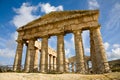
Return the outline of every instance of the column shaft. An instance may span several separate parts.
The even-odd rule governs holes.
[[[20,71],[21,70],[21,66],[22,56],[23,46],[23,42],[21,41],[22,42],[18,42],[16,53],[14,61],[13,70],[16,71]]]
[[[51,71],[51,66],[52,68],[51,63],[51,59],[52,55],[50,53],[49,56],[49,71]]]
[[[56,58],[57,57],[53,56],[53,68],[54,72],[56,69]]]
[[[42,40],[41,50],[41,54],[40,67],[40,71],[43,72],[47,72],[48,70],[48,37],[43,37]]]
[[[93,30],[90,30],[90,52],[92,64],[92,72],[95,73],[96,73],[96,72],[98,69],[97,60],[96,55],[97,55],[95,51],[95,45],[94,41],[93,34],[96,34],[91,31]]]
[[[74,62],[71,63],[72,68],[72,72],[74,72]]]
[[[66,72],[67,72],[71,71],[69,69],[69,63],[66,63]]]
[[[74,31],[74,36],[75,44],[76,58],[76,72],[81,73],[85,73],[85,68],[84,57],[83,47],[82,43],[83,45],[82,40],[81,31]]]
[[[60,72],[64,72],[65,66],[65,58],[64,45],[64,35],[62,34],[60,35],[58,35],[57,38],[57,71]]]
[[[34,71],[38,71],[38,57],[39,49],[37,48],[36,47],[35,51],[34,64]]]
[[[51,70],[53,70],[53,55],[51,55]]]
[[[110,72],[109,64],[108,63],[105,51],[104,46],[102,40],[101,33],[100,32],[100,28],[96,28],[98,29],[92,29],[93,35],[94,40],[93,38],[94,42],[94,45],[96,54],[97,62],[97,69],[98,67],[97,73],[101,73]]]
[[[35,40],[34,39],[30,39],[28,45],[27,54],[26,52],[26,57],[25,68],[25,72],[33,72],[34,68],[34,59],[35,53],[35,49],[34,44],[35,46]]]

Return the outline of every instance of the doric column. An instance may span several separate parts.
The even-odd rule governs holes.
[[[57,34],[57,71],[60,72],[64,72],[65,66],[65,58],[64,45],[64,35],[63,34],[59,34],[58,36]]]
[[[95,73],[96,73],[98,69],[97,65],[98,67],[97,63],[97,61],[96,54],[98,52],[95,52],[95,45],[93,35],[95,33],[92,32],[92,28],[90,31],[90,54],[92,65],[92,72]]]
[[[66,63],[66,72],[69,72],[69,63]]]
[[[23,46],[23,42],[21,41],[17,41],[18,43],[15,56],[13,68],[14,71],[20,71],[21,70],[21,66],[22,56]]]
[[[51,70],[53,70],[53,54],[51,57]]]
[[[35,40],[37,39],[30,39],[28,43],[27,51],[26,55],[25,68],[25,72],[33,72],[34,68],[34,59],[35,53],[35,49],[34,44],[35,46]]]
[[[74,72],[74,62],[71,63],[72,68],[72,72]]]
[[[110,72],[109,64],[108,63],[105,51],[104,46],[102,40],[101,34],[100,31],[100,27],[99,27],[95,29],[92,29],[93,36],[94,46],[96,54],[97,62],[97,70],[98,68],[97,73],[101,73]]]
[[[48,70],[48,37],[43,37],[42,40],[41,49],[41,53],[40,66],[40,71],[43,72],[47,72]]]
[[[57,57],[53,56],[53,68],[54,72],[56,69],[56,58]]]
[[[73,32],[74,34],[75,47],[76,55],[76,72],[79,73],[85,73],[85,69],[84,58],[83,46],[81,32],[83,31],[75,31]]]
[[[89,73],[89,66],[88,62],[90,61],[86,60],[85,60],[86,72],[87,73]]]
[[[52,68],[51,63],[52,62],[51,59],[52,55],[50,53],[49,55],[49,71],[51,71],[51,66]]]
[[[34,61],[34,71],[38,71],[38,57],[39,49],[37,48],[35,48],[35,52]]]

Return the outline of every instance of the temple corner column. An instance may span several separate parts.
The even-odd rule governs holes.
[[[21,69],[21,65],[22,57],[23,45],[23,41],[21,41],[17,40],[18,43],[15,56],[13,68],[13,71],[20,71]]]
[[[109,67],[109,66],[106,55],[103,43],[100,30],[100,27],[98,27],[96,28],[91,30],[91,31],[93,35],[93,37],[92,35],[94,43],[95,53],[97,55],[95,55],[97,59],[97,67],[98,71],[97,69],[96,73],[104,73],[111,72],[110,68]]]

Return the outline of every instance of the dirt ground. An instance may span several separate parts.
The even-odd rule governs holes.
[[[89,75],[75,74],[71,73],[57,74],[49,74],[35,73],[0,73],[0,80],[120,80],[120,72],[115,72],[113,73],[101,74],[97,75],[99,74],[95,75]]]

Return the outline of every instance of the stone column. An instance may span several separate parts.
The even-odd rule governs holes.
[[[57,37],[57,71],[60,72],[64,72],[65,66],[65,58],[64,45],[64,35],[63,34],[59,34]]]
[[[92,72],[95,73],[96,73],[98,69],[97,65],[98,67],[97,62],[97,61],[95,49],[95,45],[94,41],[93,34],[96,34],[92,32],[92,28],[90,31],[90,54],[92,66]]]
[[[34,71],[38,71],[38,57],[39,49],[37,47],[35,50],[34,63]]]
[[[72,68],[72,72],[74,72],[74,62],[71,63]]]
[[[66,72],[69,72],[69,63],[66,63]]]
[[[86,72],[87,73],[89,73],[89,66],[88,62],[90,61],[86,60],[85,60]]]
[[[85,73],[85,69],[84,58],[83,47],[82,43],[83,45],[82,40],[81,32],[83,31],[75,31],[73,32],[74,34],[75,45],[76,57],[76,72],[79,73]]]
[[[14,61],[13,70],[16,71],[20,71],[21,70],[21,66],[22,56],[23,46],[23,42],[21,41],[17,41],[18,43],[16,52]]]
[[[35,53],[35,49],[34,44],[35,46],[35,40],[37,39],[30,39],[28,45],[28,47],[26,55],[25,68],[25,72],[33,72],[34,68],[34,59]]]
[[[53,70],[53,55],[51,55],[51,70]]]
[[[54,72],[56,69],[56,58],[57,57],[53,56],[53,68]]]
[[[54,61],[55,65],[55,72],[57,69],[57,58],[56,56]]]
[[[97,66],[98,68],[97,73],[103,73],[110,72],[109,64],[108,63],[105,51],[102,39],[100,31],[100,27],[99,27],[95,29],[92,29],[93,36],[94,46],[96,54],[97,62]]]
[[[48,70],[48,37],[43,37],[42,39],[41,50],[41,54],[40,67],[40,71],[43,72],[47,72]]]
[[[52,68],[51,63],[51,59],[52,55],[50,53],[49,56],[49,71],[51,71],[51,66]]]

